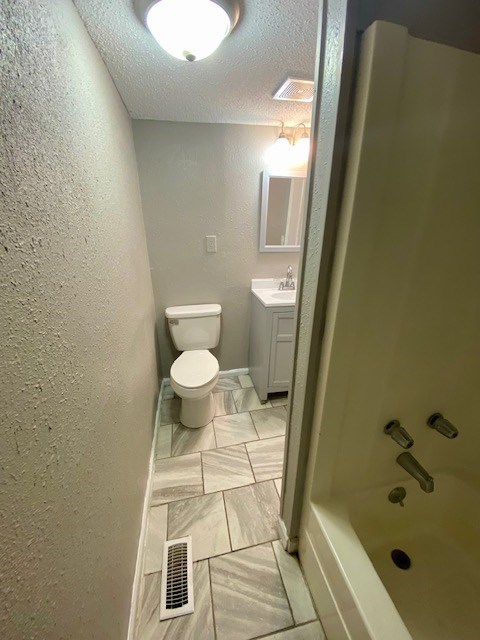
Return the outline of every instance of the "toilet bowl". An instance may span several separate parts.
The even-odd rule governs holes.
[[[178,350],[183,352],[173,363],[170,372],[170,382],[174,391],[181,399],[180,421],[185,427],[196,428],[205,426],[212,421],[215,412],[214,401],[212,392],[217,382],[219,375],[219,364],[217,360],[209,350],[218,345],[220,336],[220,323],[221,307],[217,304],[203,304],[199,305],[187,305],[167,308],[165,312],[173,342]]]
[[[180,421],[185,426],[192,428],[202,427],[210,423],[214,417],[215,409],[212,391],[216,385],[219,375],[219,362],[208,350],[193,350],[183,352],[174,362],[170,371],[170,383],[173,390],[181,399]]]

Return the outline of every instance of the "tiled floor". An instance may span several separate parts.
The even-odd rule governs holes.
[[[277,528],[283,468],[283,456],[286,421],[286,397],[275,398],[262,406],[248,375],[221,378],[215,390],[216,415],[211,423],[202,429],[190,430],[178,424],[180,401],[170,396],[161,403],[161,423],[157,436],[155,465],[144,560],[144,572],[137,612],[136,640],[249,640],[260,637],[272,640],[319,640],[325,638],[297,560],[285,552],[278,541]],[[159,620],[160,575],[164,540],[192,535],[195,610],[193,614],[163,622]]]

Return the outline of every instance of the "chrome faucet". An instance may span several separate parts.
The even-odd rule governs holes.
[[[441,434],[450,439],[456,438],[458,435],[458,430],[453,424],[443,417],[442,413],[435,413],[427,419],[427,425],[439,432]]]
[[[433,492],[434,488],[434,480],[413,456],[408,452],[404,452],[398,456],[396,460],[398,464],[404,468],[412,477],[418,481],[422,490],[428,493]]]
[[[281,281],[279,286],[279,290],[288,289],[294,290],[295,288],[295,284],[293,280],[293,270],[291,265],[289,265],[287,269],[287,274],[285,282]]]

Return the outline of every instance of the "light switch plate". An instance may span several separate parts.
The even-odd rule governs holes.
[[[210,253],[216,253],[217,251],[217,237],[214,235],[207,235],[206,238],[206,242],[207,252]]]

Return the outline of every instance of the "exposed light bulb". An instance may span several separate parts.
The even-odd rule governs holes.
[[[292,148],[290,142],[283,132],[282,132],[275,142],[268,150],[266,159],[268,164],[270,167],[283,168],[288,167],[291,163],[291,159]]]
[[[299,166],[304,165],[308,163],[310,147],[310,140],[307,134],[303,134],[301,138],[293,145],[292,152],[292,161],[295,166]]]
[[[202,60],[213,53],[230,31],[233,25],[230,17],[224,8],[212,0],[160,0],[151,6],[146,15],[146,23],[150,31],[161,47],[171,55],[182,60],[191,61]]]

